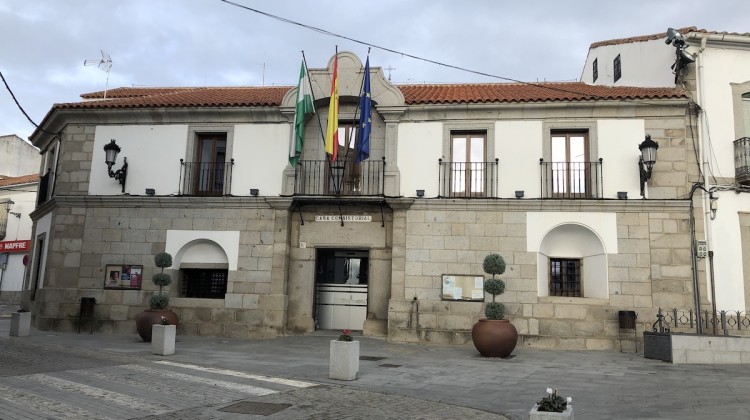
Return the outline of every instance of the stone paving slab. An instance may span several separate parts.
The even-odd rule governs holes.
[[[288,389],[269,395],[210,402],[156,415],[162,418],[244,418],[242,414],[219,411],[232,404],[242,402],[290,403],[295,404],[268,418],[292,418],[300,412],[300,419],[328,412],[345,417],[348,411],[337,408],[352,399],[381,405],[356,415],[350,408],[351,418],[361,418],[368,413],[376,413],[384,418],[420,418],[421,413],[430,413],[429,418],[463,418],[450,410],[466,409],[477,410],[471,416],[489,415],[498,418],[527,419],[530,407],[542,397],[547,387],[557,388],[562,396],[573,396],[576,419],[709,419],[716,420],[750,418],[746,397],[750,392],[750,365],[676,365],[644,358],[638,353],[623,353],[616,351],[566,351],[517,348],[511,359],[491,359],[479,357],[472,346],[434,346],[393,343],[380,339],[357,337],[361,344],[361,354],[369,360],[360,360],[360,375],[355,381],[339,381],[328,379],[328,342],[338,336],[336,332],[319,332],[315,334],[260,340],[231,339],[211,337],[178,336],[175,355],[166,357],[150,355],[150,345],[140,342],[136,335],[55,333],[33,330],[29,337],[7,338],[7,321],[0,319],[0,349],[12,340],[50,349],[69,348],[74,350],[68,362],[78,367],[78,357],[103,358],[102,368],[113,369],[112,363],[124,358],[131,364],[143,365],[163,360],[178,363],[312,382],[322,386],[308,389]],[[390,416],[379,411],[390,406],[402,410],[415,409]],[[450,414],[440,417],[442,410]]]

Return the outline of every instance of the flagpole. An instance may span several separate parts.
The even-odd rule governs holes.
[[[312,78],[310,77],[309,70],[305,54],[303,49],[302,54],[303,60],[308,77],[308,83],[310,87],[311,96],[314,102],[315,100],[313,87],[311,82]],[[322,122],[320,118],[320,114],[316,112],[317,119],[319,124],[319,129],[324,147],[325,145],[325,134],[322,129]]]
[[[360,98],[364,93],[365,83],[365,76],[364,67],[362,67],[363,71],[362,72],[362,82],[359,87],[359,94]],[[357,101],[357,107],[354,111],[354,120],[358,122],[357,118],[359,115],[360,107],[359,109],[360,101]],[[344,156],[345,161],[349,159],[349,150],[351,150],[349,147],[349,139],[347,139],[346,146],[346,153]],[[359,137],[359,131],[360,121],[357,124],[357,137]],[[367,58],[370,59],[370,48],[367,48]],[[357,139],[355,137],[354,141],[355,143],[354,147],[358,147],[356,143]]]

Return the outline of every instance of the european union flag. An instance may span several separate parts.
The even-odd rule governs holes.
[[[368,55],[364,72],[364,78],[363,93],[360,99],[360,106],[361,112],[360,123],[358,131],[356,162],[358,163],[369,158],[370,150],[370,138],[372,121],[371,120],[371,105],[372,107],[370,83],[369,56]]]

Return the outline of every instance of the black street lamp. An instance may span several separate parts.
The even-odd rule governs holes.
[[[655,164],[657,151],[659,144],[652,140],[650,135],[646,135],[645,139],[638,147],[641,152],[639,159],[638,165],[640,177],[640,195],[645,199],[645,183],[651,178],[653,165]]]
[[[126,180],[128,163],[127,162],[127,158],[124,158],[124,163],[121,169],[113,172],[111,167],[115,164],[117,156],[121,149],[116,143],[113,138],[110,143],[104,146],[105,156],[105,161],[108,167],[108,171],[109,177],[119,181],[122,186],[122,192],[125,193],[125,184]]]

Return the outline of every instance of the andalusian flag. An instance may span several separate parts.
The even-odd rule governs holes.
[[[369,158],[370,150],[370,136],[372,123],[371,118],[371,111],[372,103],[371,99],[370,78],[369,55],[366,62],[364,78],[363,91],[360,101],[361,116],[360,121],[360,126],[358,132],[358,136],[356,158],[356,162],[358,163]]]
[[[338,128],[339,94],[338,86],[337,63],[337,53],[334,57],[331,91],[329,108],[328,112],[327,129],[325,141],[325,150],[327,154],[331,156],[331,162],[336,161],[337,157],[338,143]]]
[[[307,70],[303,59],[301,67],[300,77],[298,86],[294,127],[290,143],[289,158],[289,162],[293,167],[297,165],[301,156],[303,146],[305,127],[305,120],[306,116],[315,112],[310,88],[310,83]]]

